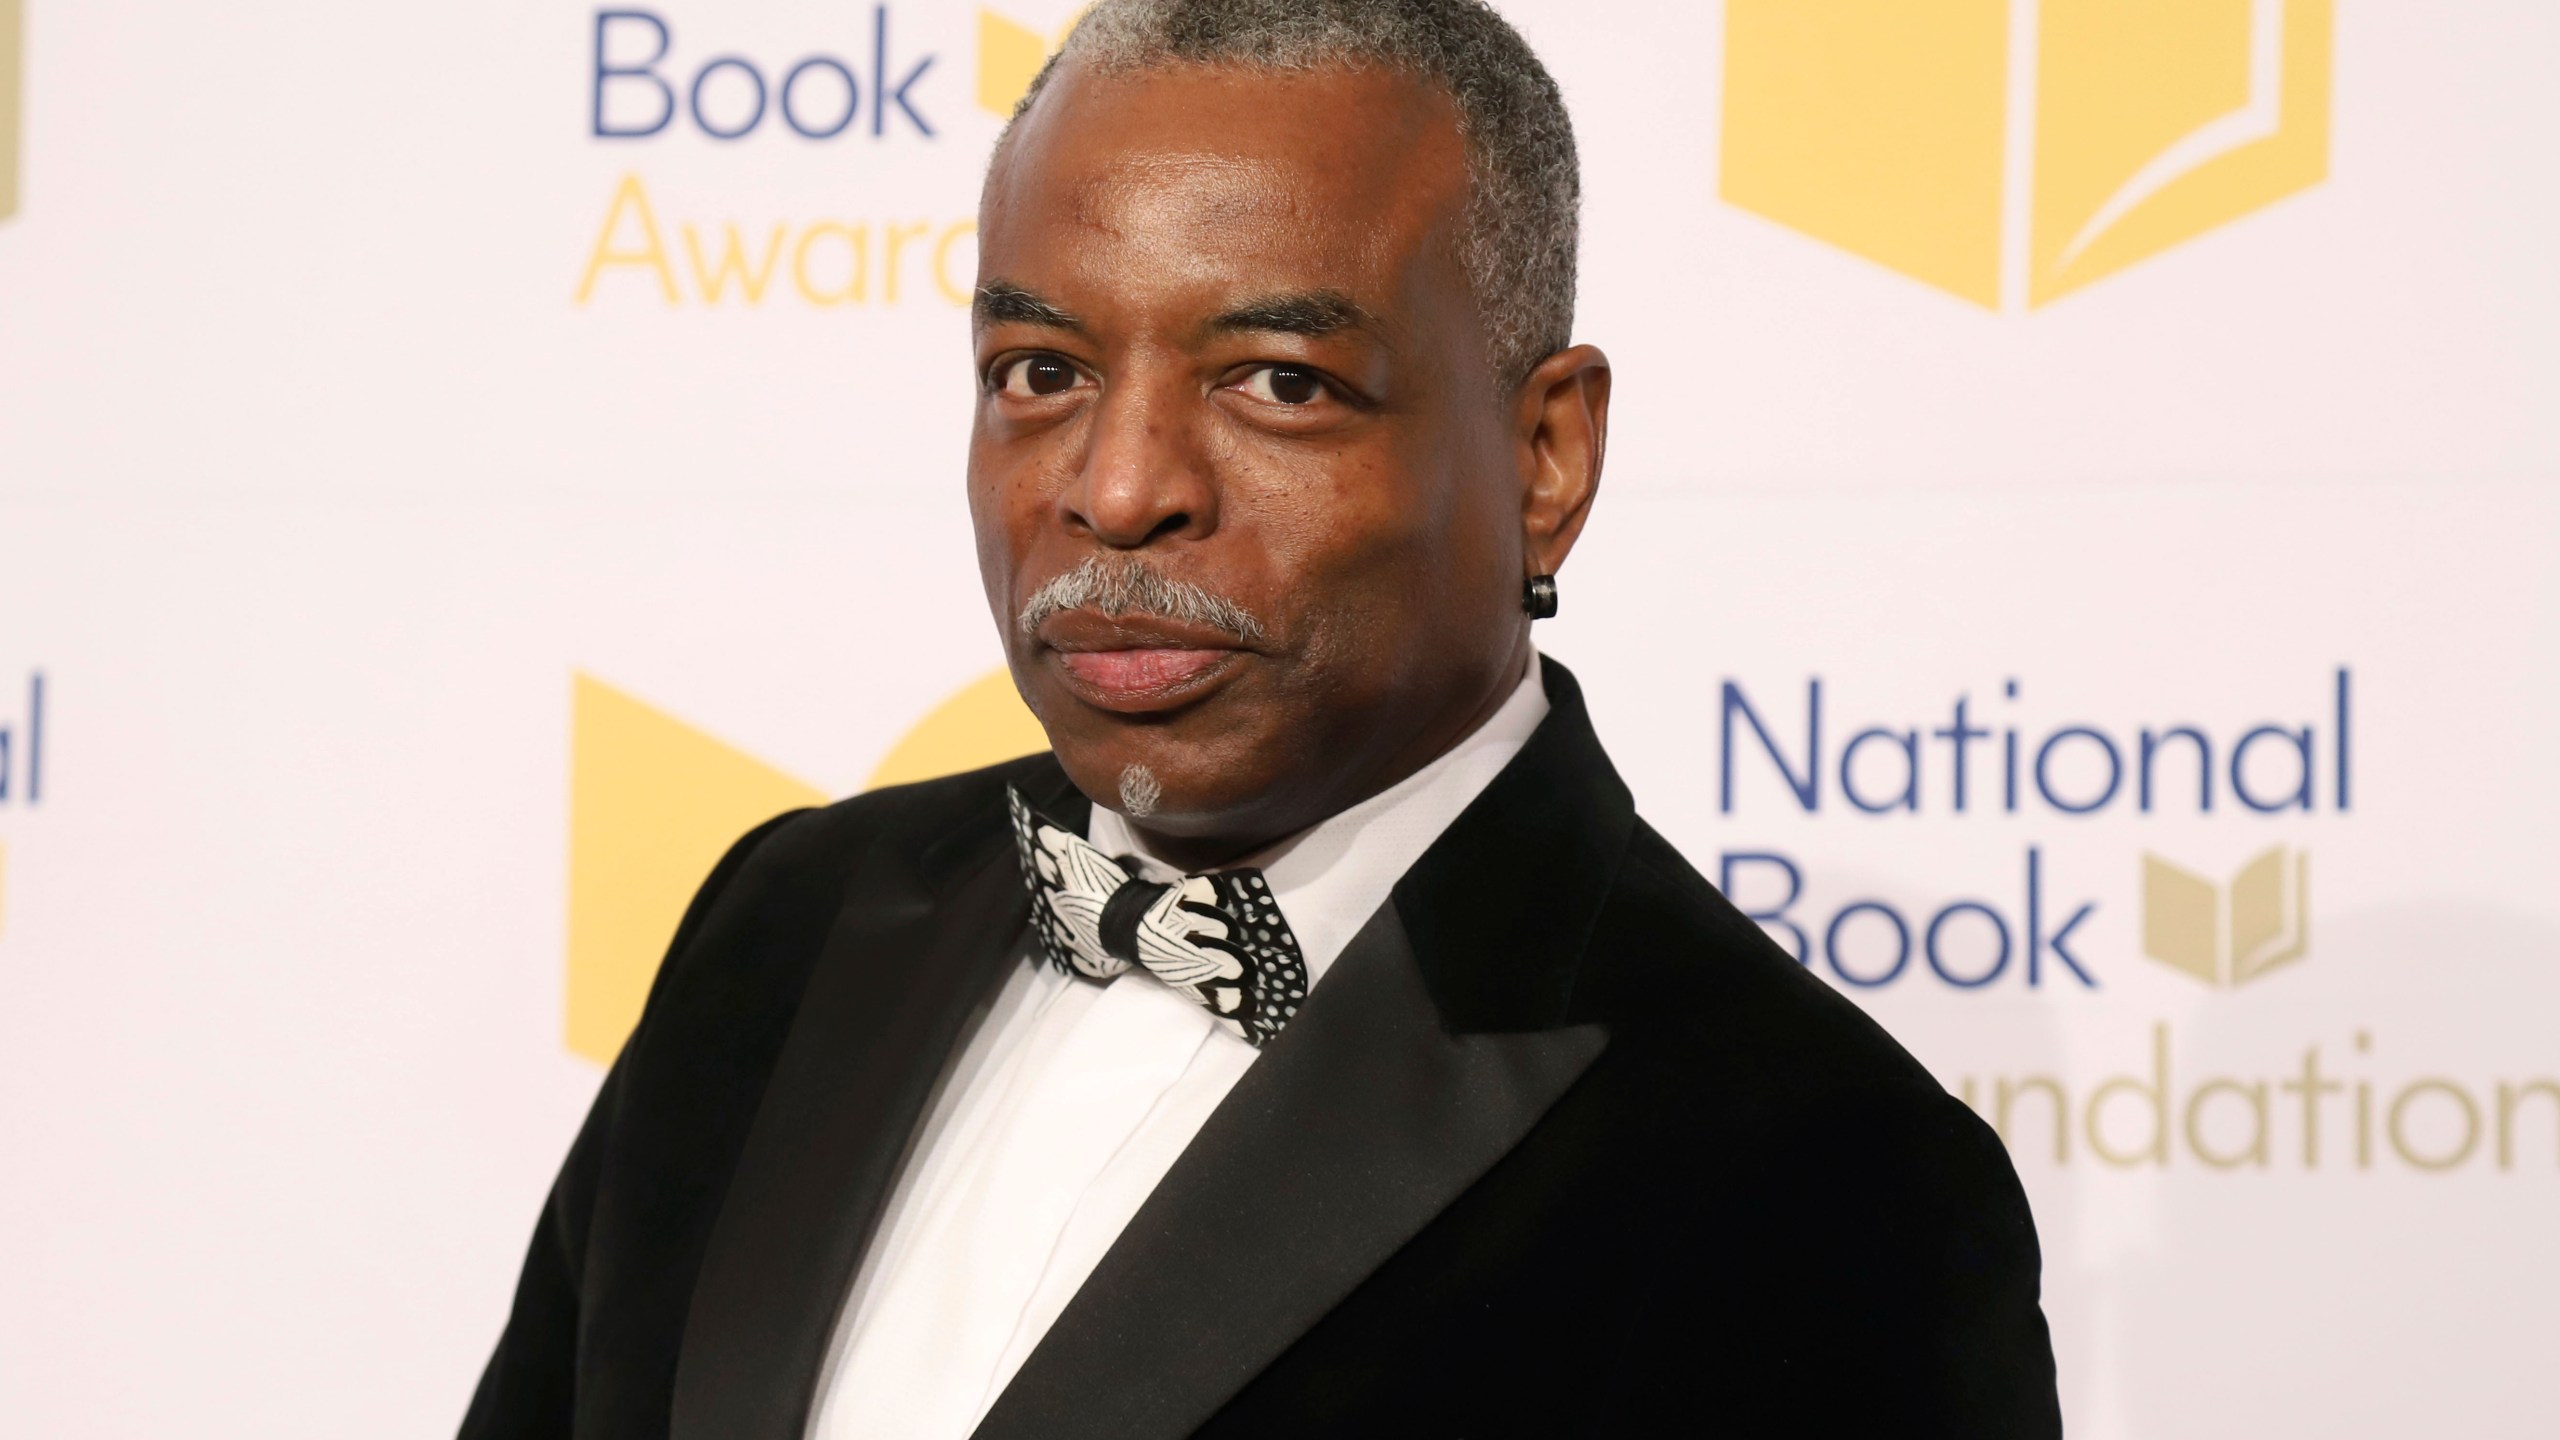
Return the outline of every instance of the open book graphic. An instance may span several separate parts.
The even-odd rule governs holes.
[[[1991,308],[2036,307],[2320,181],[2327,168],[2334,0],[1728,0],[1720,192],[1725,200]]]
[[[2307,948],[2307,854],[2278,844],[2243,865],[2226,887],[2148,853],[2143,859],[2143,948],[2147,955],[2217,986],[2236,987],[2303,956]]]

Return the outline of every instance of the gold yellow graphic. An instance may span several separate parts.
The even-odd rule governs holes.
[[[2000,308],[2011,270],[2023,265],[2023,301],[2037,307],[2325,178],[2328,157],[2333,0],[1728,0],[1720,193],[1727,201],[1987,307]],[[2023,255],[2004,257],[2013,164],[2027,171]],[[2032,82],[2032,114],[2012,118],[2013,69]],[[2013,19],[2033,20],[2034,53],[2012,54]]]
[[[662,227],[647,184],[637,171],[624,174],[611,197],[574,295],[576,305],[589,306],[609,274],[639,271],[615,282],[627,295],[655,292],[667,307],[684,305],[760,307],[771,301],[823,308],[897,304],[926,295],[926,285],[948,305],[969,305],[977,223],[972,216],[938,224],[921,220],[862,221],[838,218],[762,223],[678,221]]]
[[[783,810],[824,802],[821,791],[589,676],[578,675],[573,692],[566,1039],[572,1052],[609,1063],[637,1019],[659,960],[693,892],[731,842],[750,827]]]
[[[785,810],[825,802],[821,790],[595,678],[580,674],[573,688],[566,1040],[570,1051],[609,1064],[636,1022],[658,965],[692,895],[729,845],[754,825]],[[966,686],[926,715],[888,753],[870,779],[872,788],[953,773],[1046,748],[1048,742],[1000,669]]]
[[[23,8],[21,0],[0,0],[0,222],[13,217],[18,209],[22,118],[23,70]]]
[[[1051,36],[993,11],[982,8],[978,13],[978,65],[976,103],[996,115],[1009,117],[1053,51],[1062,46],[1082,13],[1081,9]]]
[[[2224,989],[2245,984],[2280,966],[2300,959],[2307,951],[2307,855],[2278,844],[2243,865],[2226,888],[2149,853],[2143,857],[2143,950],[2151,957]]]
[[[907,783],[969,770],[1049,748],[1045,732],[1020,698],[1008,671],[997,669],[961,689],[924,716],[893,746],[869,778],[868,789]]]

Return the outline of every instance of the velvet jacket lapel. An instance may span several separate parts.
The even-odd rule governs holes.
[[[1551,714],[1518,757],[1423,857],[1323,980],[1298,1016],[1230,1093],[1035,1350],[976,1433],[980,1440],[1165,1440],[1189,1434],[1513,1148],[1606,1046],[1600,1025],[1566,1023],[1581,951],[1633,829],[1632,799],[1599,748],[1570,673],[1548,662]]]
[[[992,788],[984,811],[913,856],[878,845],[859,868],[761,1100],[709,1242],[688,1316],[675,1382],[670,1440],[801,1440],[838,1314],[931,1093],[977,1005],[999,984],[1027,923],[1028,907],[1000,797]],[[1089,807],[1053,762],[1042,756],[1013,778],[1049,813],[1080,827]]]
[[[1417,863],[1142,1208],[980,1427],[981,1437],[1170,1437],[1189,1433],[1511,1149],[1605,1047],[1600,1026],[1566,1022],[1581,950],[1633,829],[1632,801],[1598,746],[1571,674],[1546,662],[1551,713],[1522,752]],[[998,793],[984,809],[911,858],[878,846],[859,868],[757,1112],[706,1251],[677,1368],[671,1440],[801,1440],[841,1305],[924,1109],[971,1016],[1014,955],[1028,911]],[[1080,829],[1090,807],[1045,756],[1009,776],[1045,812]],[[1129,1383],[1131,1355],[1147,1356],[1145,1385]]]

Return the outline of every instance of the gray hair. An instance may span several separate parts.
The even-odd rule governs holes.
[[[1274,70],[1374,67],[1412,75],[1442,88],[1455,103],[1469,160],[1470,192],[1459,256],[1476,298],[1498,382],[1512,385],[1570,340],[1575,299],[1580,186],[1573,130],[1557,85],[1517,31],[1481,0],[1098,0],[1015,108],[1013,124],[1028,110],[1061,60],[1072,57],[1104,73],[1179,64],[1228,65]]]
[[[1123,768],[1118,787],[1122,814],[1131,819],[1144,819],[1153,815],[1161,803],[1162,789],[1160,782],[1148,766],[1134,763]]]
[[[1091,608],[1114,618],[1143,614],[1218,630],[1250,645],[1266,636],[1261,621],[1242,605],[1191,583],[1168,577],[1137,556],[1092,557],[1044,584],[1026,600],[1016,620],[1021,633],[1028,636],[1053,615],[1067,610]]]

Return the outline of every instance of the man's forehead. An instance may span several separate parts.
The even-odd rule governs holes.
[[[1052,242],[1062,227],[1081,231],[1079,242],[1232,251],[1278,248],[1342,262],[1412,247],[1454,219],[1464,203],[1465,171],[1453,105],[1421,84],[1373,70],[1294,73],[1189,66],[1096,76],[1069,65],[1043,94],[992,177],[987,201],[990,244]]]
[[[1303,168],[1250,154],[1125,149],[1095,153],[1090,168],[1049,170],[1046,183],[1034,186],[1025,218],[1040,224],[1069,223],[1126,240],[1200,232],[1199,240],[1297,237],[1321,246],[1344,221],[1375,223],[1376,197],[1321,189]]]

